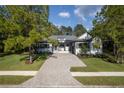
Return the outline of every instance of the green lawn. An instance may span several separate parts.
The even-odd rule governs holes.
[[[75,72],[95,72],[110,71],[124,71],[124,64],[118,64],[107,62],[103,60],[100,58],[79,58],[88,66],[86,67],[73,67],[69,70]]]
[[[117,86],[124,86],[124,77],[75,77],[78,81],[85,85],[104,85]]]
[[[31,76],[0,76],[0,85],[15,85],[20,84],[33,77]]]
[[[33,64],[25,64],[25,60],[27,56],[28,58],[28,55],[24,54],[10,54],[12,55],[8,55],[1,57],[0,58],[0,71],[5,71],[10,70],[8,71],[12,70],[10,71],[23,70],[38,70],[42,65],[46,59],[47,57],[47,55],[39,55],[39,57],[35,60]],[[20,84],[29,79],[33,77],[31,76],[0,76],[0,85],[11,85]]]
[[[25,58],[29,55],[23,54],[10,54],[12,55],[3,56],[5,57],[0,57],[0,69],[1,71],[6,70],[38,70],[44,62],[46,58],[42,55],[43,56],[38,56],[40,57],[36,60],[35,60],[33,64],[25,64]]]

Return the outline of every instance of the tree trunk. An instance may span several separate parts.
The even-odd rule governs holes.
[[[32,64],[32,57],[31,46],[29,48],[29,63]]]
[[[118,50],[115,56],[117,57],[115,57],[118,64],[120,63],[119,56]]]
[[[115,56],[116,54],[116,45],[114,43],[114,49],[113,52]]]
[[[121,62],[124,63],[124,59],[123,61],[124,58],[124,55],[122,53],[121,58]]]

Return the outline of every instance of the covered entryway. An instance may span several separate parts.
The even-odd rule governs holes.
[[[53,53],[74,53],[74,48],[75,50],[74,45],[73,43],[72,45],[73,41],[75,41],[77,38],[78,37],[71,35],[54,35],[48,38],[52,39],[57,40],[60,44],[57,46],[53,48]]]
[[[59,46],[58,46],[53,49],[53,53],[70,53],[69,48],[70,48],[68,44],[64,43],[60,43]]]
[[[58,46],[53,49],[53,53],[70,53],[75,54],[75,42],[71,41],[65,41],[64,43],[60,43],[59,46]]]

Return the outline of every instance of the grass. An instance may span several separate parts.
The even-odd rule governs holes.
[[[78,81],[85,85],[103,85],[116,86],[124,86],[124,77],[75,77]]]
[[[72,67],[70,70],[70,71],[75,72],[98,72],[107,71],[105,72],[110,71],[116,71],[114,72],[121,71],[119,72],[124,71],[124,64],[118,64],[112,63],[105,61],[100,58],[80,58],[82,61],[83,62],[88,66],[86,67]]]
[[[26,54],[10,54],[12,55],[1,56],[0,59],[0,71],[5,71],[10,70],[8,71],[12,70],[11,71],[23,70],[21,71],[26,70],[38,70],[42,65],[46,59],[47,57],[47,55],[38,55],[38,57],[34,62],[33,64],[25,64],[26,58],[29,56]],[[15,85],[20,84],[29,79],[33,77],[31,76],[0,76],[0,84],[3,85]]]
[[[46,58],[46,56],[40,55],[37,60],[35,60],[33,64],[25,64],[25,60],[28,55],[24,54],[10,54],[12,55],[8,55],[1,57],[0,58],[0,71],[7,70],[38,70],[44,62]]]
[[[113,71],[117,72],[118,71],[122,72],[120,71],[124,71],[124,64],[118,64],[112,63],[105,61],[100,58],[95,58],[96,57],[92,58],[80,58],[82,61],[83,62],[88,66],[86,67],[72,67],[70,70],[74,72],[105,72],[103,71],[108,72],[109,70],[109,72]],[[107,76],[102,76],[94,77],[90,76],[92,77],[85,77],[77,76],[79,77],[75,77],[78,81],[85,85],[105,85],[109,86],[107,85],[114,86],[124,86],[124,77]]]
[[[15,85],[20,84],[29,79],[33,77],[31,76],[0,76],[0,85]]]

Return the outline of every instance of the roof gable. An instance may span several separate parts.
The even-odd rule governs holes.
[[[84,34],[77,38],[80,40],[87,40],[92,38],[91,35],[89,35],[86,31]]]

